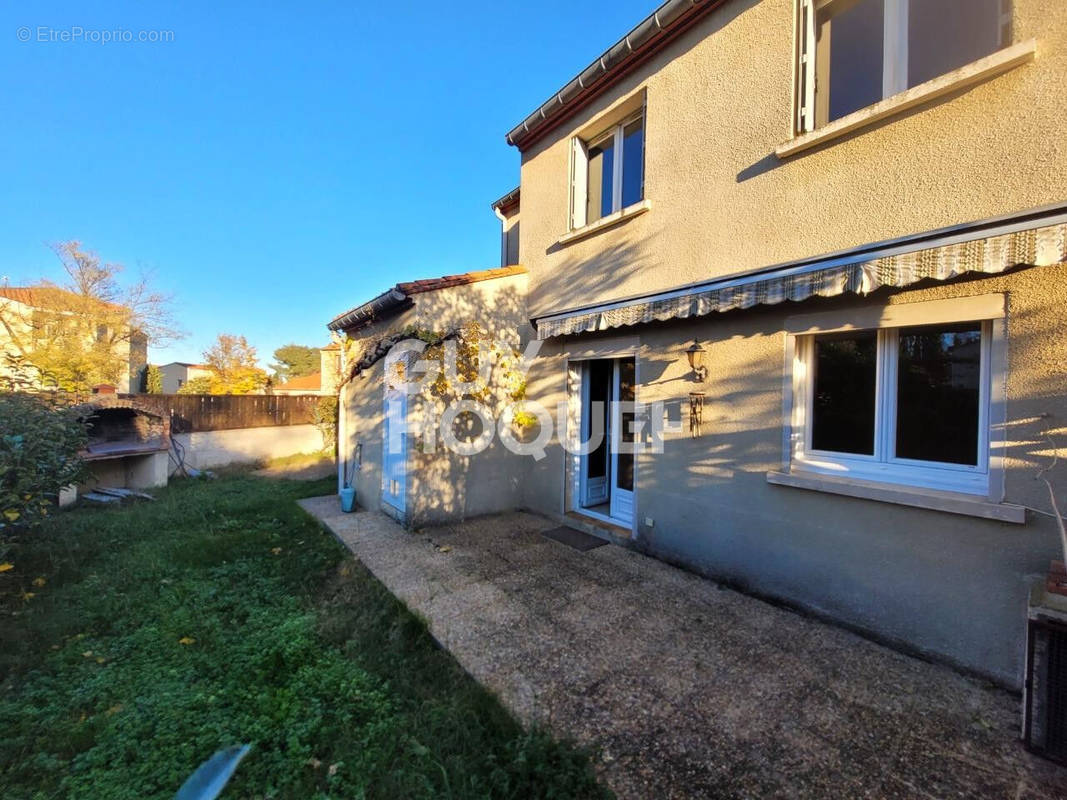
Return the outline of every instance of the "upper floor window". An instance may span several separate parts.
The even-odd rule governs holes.
[[[799,70],[797,131],[810,131],[850,113],[963,66],[1011,44],[1011,0],[800,0]]]
[[[599,135],[585,141],[578,137],[574,138],[574,150],[572,182],[572,229],[583,227],[643,200],[644,176],[644,109],[626,118]]]

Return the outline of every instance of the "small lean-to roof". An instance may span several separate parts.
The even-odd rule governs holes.
[[[709,11],[723,4],[727,0],[666,0],[654,12],[639,23],[509,132],[506,137],[507,143],[522,150],[558,123],[586,104],[676,38]]]
[[[520,204],[520,187],[516,187],[492,203],[491,208],[495,211],[502,213]]]
[[[423,293],[526,273],[527,269],[519,264],[505,267],[490,269],[400,283],[380,295],[333,318],[326,326],[331,330],[336,331],[358,329],[381,319],[386,318],[410,307],[414,304],[413,296]]]

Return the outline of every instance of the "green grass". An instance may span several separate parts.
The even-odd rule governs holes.
[[[0,792],[4,800],[39,798],[169,798],[196,765],[221,747],[249,741],[254,745],[223,797],[294,798],[602,797],[586,754],[539,731],[526,732],[428,636],[422,624],[294,504],[297,497],[330,493],[333,480],[305,483],[228,475],[216,481],[177,480],[155,500],[117,508],[83,508],[54,517],[41,529],[7,544],[4,559],[15,567],[0,574]]]

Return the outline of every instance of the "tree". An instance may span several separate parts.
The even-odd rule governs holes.
[[[163,376],[158,366],[149,364],[145,369],[144,378],[143,392],[149,394],[162,394],[163,390]]]
[[[0,542],[10,530],[32,525],[48,514],[57,500],[60,489],[85,478],[86,472],[79,454],[87,443],[87,429],[82,411],[53,402],[47,395],[32,395],[19,392],[0,391]]]
[[[273,356],[275,361],[271,365],[276,381],[283,382],[298,377],[315,373],[320,370],[320,356],[319,349],[291,343],[275,349]]]
[[[245,337],[229,334],[219,334],[215,343],[202,353],[205,362],[215,373],[210,380],[211,394],[251,394],[263,391],[268,379],[267,372],[259,367],[256,349],[248,343]]]
[[[177,394],[185,395],[194,394],[217,394],[226,392],[215,391],[216,388],[221,388],[213,377],[203,376],[198,376],[188,380],[177,390]]]
[[[97,383],[116,383],[136,372],[146,359],[148,342],[158,346],[182,337],[173,320],[170,296],[153,290],[144,275],[132,283],[120,284],[122,265],[102,261],[97,254],[73,240],[51,246],[68,278],[62,286],[44,280],[32,287],[31,301],[22,305],[0,297],[0,328],[9,342],[9,349],[50,379],[58,388],[69,391],[86,391]]]

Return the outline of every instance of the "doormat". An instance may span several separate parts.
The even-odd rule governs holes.
[[[546,537],[583,552],[608,544],[607,541],[587,533],[564,526],[540,532]]]

